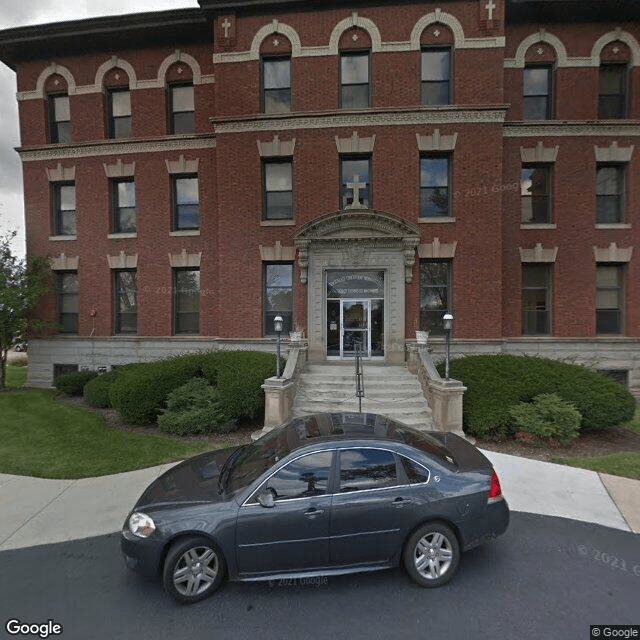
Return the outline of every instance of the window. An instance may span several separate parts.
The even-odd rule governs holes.
[[[623,267],[619,265],[598,265],[596,272],[596,333],[618,334],[622,333],[623,295]]]
[[[293,306],[293,263],[264,263],[264,297],[263,310],[264,314],[263,325],[263,331],[265,336],[275,335],[273,320],[278,315],[283,318],[283,333],[287,334],[292,330]]]
[[[285,113],[291,111],[291,60],[288,56],[278,58],[264,58],[262,62],[263,102],[262,107],[264,113]]]
[[[550,167],[546,166],[532,166],[528,167],[523,167],[521,171],[521,222],[524,224],[534,224],[551,223],[551,175]]]
[[[365,208],[372,208],[372,199],[370,175],[371,169],[371,157],[346,157],[341,159],[341,190],[340,197],[342,210],[351,207],[356,208],[360,207]]]
[[[127,89],[110,89],[107,94],[108,100],[108,136],[111,138],[128,138],[132,136],[131,119],[131,110],[130,91]]]
[[[522,264],[522,335],[548,335],[550,331],[550,303],[551,299],[550,292],[551,274],[549,265],[538,265]]]
[[[172,85],[169,87],[170,105],[170,132],[173,134],[193,134],[195,130],[194,88],[191,83],[186,85]]]
[[[190,230],[199,228],[199,199],[198,178],[195,176],[181,176],[173,178],[173,230]]]
[[[132,178],[123,180],[114,180],[112,183],[112,210],[113,222],[112,227],[114,233],[136,233],[136,210],[135,183]]]
[[[419,484],[428,482],[430,474],[428,469],[411,459],[401,456],[400,458],[410,484]]]
[[[420,260],[420,330],[428,331],[432,334],[443,335],[444,331],[442,318],[451,308],[451,262],[447,260]]]
[[[78,277],[77,272],[73,271],[56,273],[57,317],[58,324],[61,325],[60,330],[61,333],[77,333],[78,329]]]
[[[610,119],[623,118],[627,117],[627,81],[628,76],[626,64],[601,64],[599,71],[599,84],[598,117],[601,119]]]
[[[322,495],[327,493],[333,455],[333,451],[325,451],[303,456],[293,461],[281,469],[268,480],[265,487],[274,491],[274,498],[278,500],[310,497]]]
[[[344,109],[351,109],[366,108],[370,106],[369,71],[369,52],[358,52],[356,53],[342,53],[340,58],[341,70],[341,80],[340,107]]]
[[[49,141],[52,143],[71,143],[71,137],[70,106],[68,95],[52,95],[48,97],[49,120]]]
[[[347,492],[381,488],[395,486],[399,484],[397,477],[395,456],[392,452],[376,449],[366,449],[344,450],[340,452],[340,493]]]
[[[174,334],[199,334],[199,329],[200,273],[199,269],[174,269]]]
[[[56,183],[52,185],[53,213],[53,233],[57,236],[71,236],[76,235],[76,195],[74,183]]]
[[[274,220],[293,219],[293,197],[292,174],[292,163],[289,159],[284,161],[271,161],[263,163],[264,205],[263,216],[265,220]]]
[[[54,380],[58,377],[65,374],[73,372],[78,372],[79,368],[77,364],[69,364],[55,363],[53,366],[53,378]]]
[[[450,158],[444,156],[422,157],[420,161],[420,218],[447,217],[451,215],[450,208]]]
[[[427,49],[422,51],[421,56],[421,101],[423,105],[446,105],[451,103],[451,51],[448,49]]]
[[[114,272],[114,328],[116,334],[135,334],[137,331],[137,301],[136,270],[119,270]]]
[[[533,66],[524,68],[524,105],[523,116],[524,120],[542,120],[552,118],[552,71],[551,67],[545,66]]]
[[[598,166],[596,173],[596,223],[606,224],[607,223],[624,223],[624,207],[623,203],[624,185],[624,176],[623,167],[619,165],[611,165],[607,166]]]

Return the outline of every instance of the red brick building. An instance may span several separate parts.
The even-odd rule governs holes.
[[[0,33],[0,59],[17,73],[28,253],[49,255],[57,293],[42,302],[41,315],[59,321],[59,333],[30,343],[30,384],[50,386],[54,373],[72,367],[100,369],[177,352],[213,348],[273,348],[273,316],[283,315],[286,329],[304,329],[312,361],[349,357],[358,339],[373,360],[402,363],[417,330],[428,330],[436,352],[442,345],[442,314],[454,313],[453,350],[458,353],[511,352],[569,358],[621,374],[631,387],[640,387],[640,149],[635,149],[640,136],[640,15],[636,3],[568,0],[489,0],[306,2],[298,0],[199,0],[200,8],[12,29]]]

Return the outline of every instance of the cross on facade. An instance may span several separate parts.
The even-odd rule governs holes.
[[[364,208],[364,205],[360,201],[360,190],[367,187],[367,182],[359,182],[359,176],[354,174],[353,182],[347,182],[346,184],[347,188],[353,190],[353,199],[351,205],[345,208]]]
[[[493,20],[493,11],[496,7],[496,3],[492,0],[488,0],[490,1],[485,5],[485,7],[488,11],[488,20],[491,21]]]
[[[225,38],[229,38],[229,29],[230,29],[232,25],[227,18],[225,18],[221,25],[223,30],[224,30],[224,36]]]

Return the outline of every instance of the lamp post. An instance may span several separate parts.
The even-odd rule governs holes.
[[[445,374],[445,378],[448,382],[450,378],[450,350],[451,334],[453,322],[453,315],[447,312],[443,317],[443,326],[446,333],[446,353]]]
[[[281,378],[280,359],[280,347],[281,335],[283,327],[283,318],[279,315],[274,318],[274,328],[277,335],[277,353],[276,351],[277,359],[277,378]]]

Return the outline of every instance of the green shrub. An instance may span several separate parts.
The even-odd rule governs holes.
[[[219,351],[179,356],[167,360],[141,364],[133,364],[118,368],[118,375],[109,388],[109,398],[111,405],[126,421],[137,424],[149,424],[155,421],[158,415],[166,406],[168,395],[175,389],[183,385],[193,378],[202,377],[219,390],[223,397],[228,414],[235,419],[245,417],[254,418],[264,407],[264,393],[261,387],[265,379],[275,373],[275,355],[249,351]]]
[[[107,373],[101,374],[95,377],[85,384],[83,390],[84,399],[93,406],[98,407],[111,407],[109,396],[109,391],[110,387],[117,375],[117,370],[114,369]]]
[[[192,435],[211,431],[226,432],[235,429],[235,423],[227,411],[223,395],[203,378],[195,378],[168,394],[167,409],[158,415],[158,425],[161,431],[177,435]]]
[[[557,394],[553,393],[536,396],[531,403],[521,403],[510,408],[510,414],[513,419],[513,426],[516,432],[516,438],[536,446],[547,446],[556,444],[564,446],[579,436],[579,427],[582,417],[572,404],[562,400]]]
[[[98,375],[95,371],[73,371],[61,375],[55,378],[54,385],[58,390],[68,395],[75,396],[81,396],[83,393],[83,386]]]
[[[512,432],[511,407],[521,402],[529,402],[538,395],[555,393],[562,399],[573,404],[582,416],[580,428],[597,428],[620,424],[631,418],[635,409],[635,400],[629,390],[604,374],[592,371],[583,366],[537,357],[506,355],[477,355],[456,359],[451,362],[451,377],[462,381],[466,388],[463,405],[463,424],[466,432],[477,437],[505,437]]]

